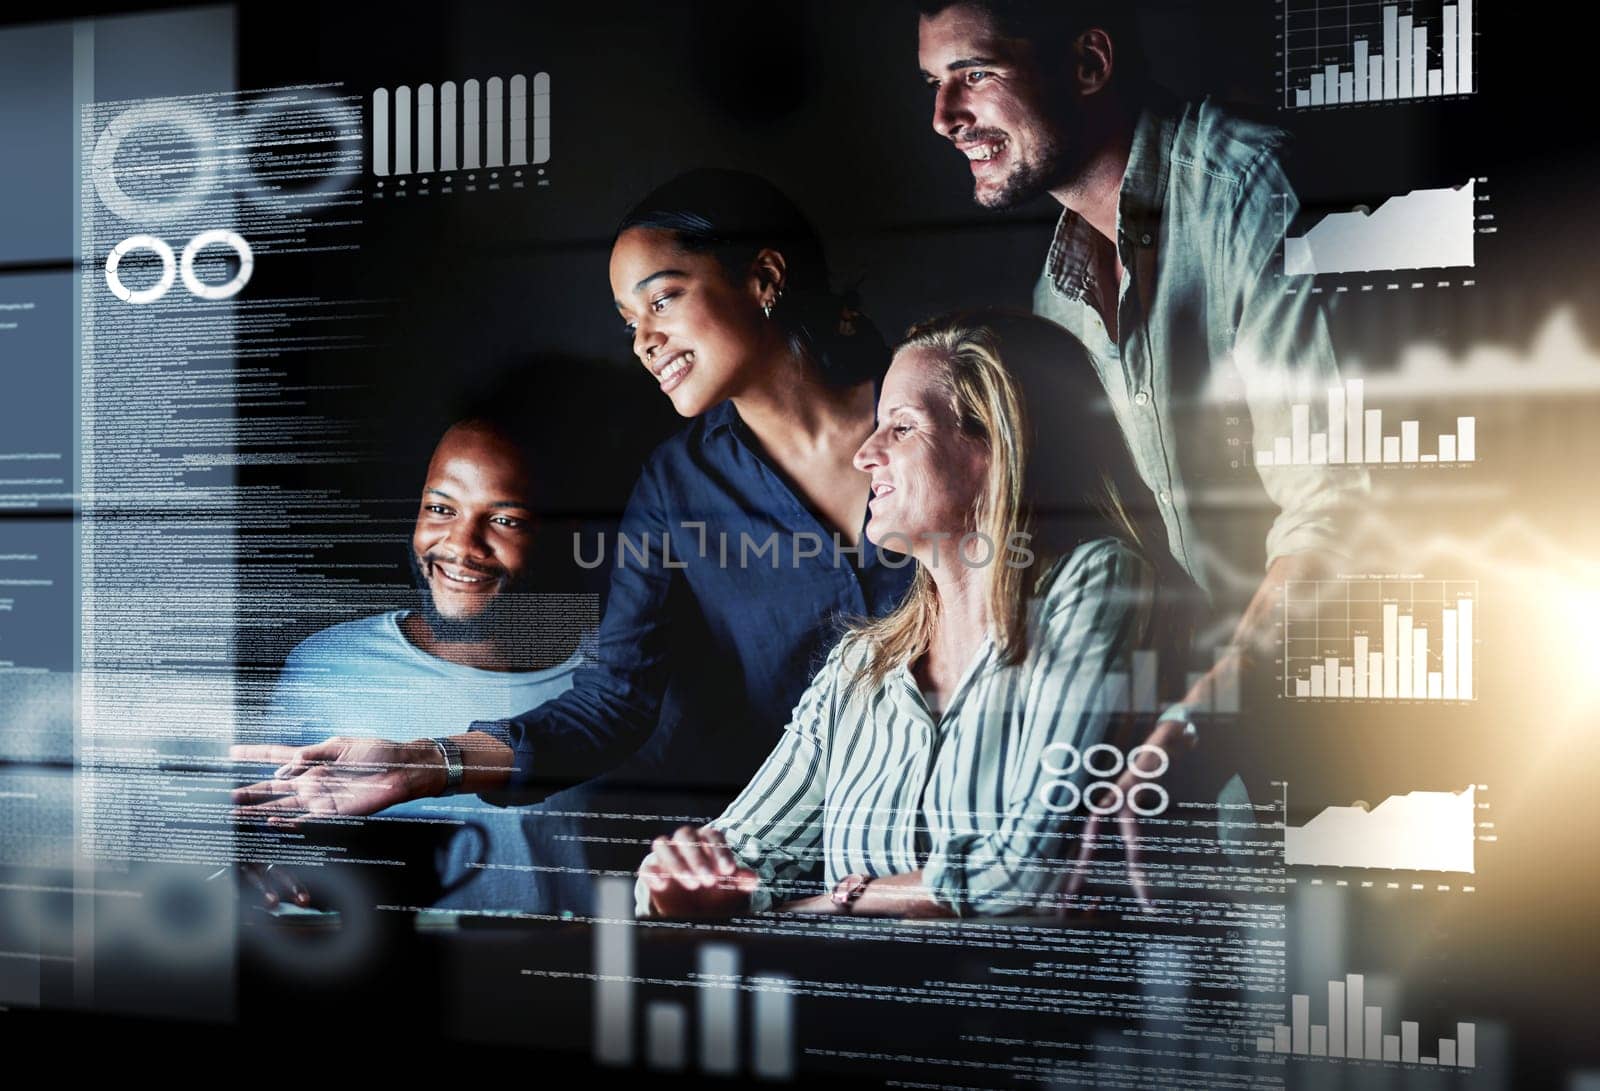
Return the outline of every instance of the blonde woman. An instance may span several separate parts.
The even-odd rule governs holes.
[[[865,536],[875,544],[910,553],[918,566],[904,605],[880,620],[862,623],[836,646],[802,697],[776,749],[734,803],[713,823],[656,839],[640,870],[636,893],[640,914],[706,917],[764,910],[911,916],[963,916],[1048,908],[1066,886],[1073,849],[1065,838],[1076,818],[1061,801],[1082,793],[1083,769],[1067,770],[1068,745],[1081,752],[1106,738],[1112,719],[1106,676],[1147,638],[1160,591],[1181,581],[1158,533],[1148,530],[1143,488],[1114,420],[1091,411],[1099,389],[1092,372],[1055,352],[1048,359],[1020,349],[1021,319],[1006,343],[983,321],[955,316],[915,327],[898,348],[880,391],[877,427],[854,457],[873,485]]]

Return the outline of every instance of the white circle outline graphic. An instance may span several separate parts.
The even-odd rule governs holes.
[[[214,301],[227,299],[237,294],[250,281],[254,263],[253,254],[246,240],[235,232],[224,229],[214,229],[200,233],[191,239],[182,252],[180,267],[182,279],[188,290],[197,298]],[[240,268],[231,280],[222,284],[208,284],[200,280],[194,271],[194,262],[199,252],[207,246],[216,244],[225,245],[234,250],[240,261]]]
[[[217,174],[215,133],[208,121],[192,108],[152,102],[128,110],[114,118],[100,134],[92,154],[91,177],[97,193],[106,207],[120,218],[132,222],[162,223],[195,209],[213,187]],[[186,188],[175,196],[163,199],[141,199],[130,196],[116,180],[115,159],[122,141],[140,129],[167,126],[181,130],[199,147],[198,168]]]
[[[1154,779],[1163,775],[1170,766],[1170,756],[1163,748],[1150,744],[1140,744],[1129,750],[1127,756],[1127,762],[1129,769],[1135,776],[1147,779]],[[1153,771],[1145,771],[1137,763],[1135,759],[1141,752],[1148,752],[1155,753],[1160,759],[1161,763],[1158,768]]]
[[[1109,781],[1099,781],[1089,785],[1083,794],[1084,805],[1093,814],[1104,817],[1113,815],[1122,809],[1125,799],[1123,791],[1117,784]],[[1100,788],[1109,789],[1114,795],[1116,801],[1108,806],[1097,806],[1093,799],[1094,791]]]
[[[1090,746],[1083,751],[1083,762],[1085,770],[1090,774],[1097,777],[1106,778],[1115,776],[1121,772],[1124,764],[1124,757],[1120,749],[1108,743],[1097,743]],[[1114,759],[1114,763],[1109,769],[1102,769],[1096,768],[1093,762],[1093,756],[1099,752],[1109,753]]]
[[[1162,814],[1170,804],[1170,797],[1165,787],[1150,781],[1146,781],[1133,785],[1127,792],[1126,801],[1130,810],[1142,817],[1152,817]],[[1136,800],[1136,796],[1142,790],[1153,791],[1159,795],[1159,803],[1148,809],[1140,807]]]
[[[355,141],[359,146],[362,118],[360,110],[351,108],[325,92],[296,90],[287,97],[261,99],[253,105],[249,114],[251,142],[260,143],[266,130],[282,115],[298,109],[317,114],[335,130],[353,130],[356,134]],[[359,172],[362,152],[358,146],[353,154],[354,170],[335,169],[323,175],[311,185],[297,190],[298,194],[310,197],[341,191],[354,185]],[[279,191],[275,189],[252,188],[246,195],[251,202],[262,203],[278,199]],[[332,142],[341,143],[337,135]]]
[[[1051,813],[1068,813],[1077,809],[1082,799],[1081,792],[1071,781],[1063,780],[1057,780],[1043,783],[1036,793],[1036,797],[1041,806]],[[1059,787],[1065,787],[1071,794],[1071,803],[1063,805],[1056,802],[1050,798],[1050,792]]]
[[[176,279],[177,263],[171,246],[160,238],[146,234],[136,234],[125,239],[110,251],[105,262],[105,275],[108,288],[117,297],[128,303],[138,305],[155,302],[168,292]],[[126,287],[117,273],[123,256],[138,250],[148,250],[155,253],[162,261],[162,274],[155,284],[145,289],[133,290]],[[187,249],[184,260],[189,261]]]
[[[1081,760],[1081,755],[1077,748],[1070,743],[1062,742],[1049,743],[1042,751],[1039,760],[1041,770],[1054,776],[1069,776],[1078,770]],[[1051,766],[1047,757],[1051,750],[1061,749],[1066,751],[1070,757],[1068,764],[1060,767]]]

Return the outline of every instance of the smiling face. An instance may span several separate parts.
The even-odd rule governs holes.
[[[763,293],[772,294],[754,273],[742,280],[730,275],[715,255],[685,250],[668,230],[639,227],[621,233],[611,254],[610,277],[616,306],[632,339],[633,350],[682,417],[695,417],[736,394],[760,371],[756,363],[775,348],[773,328],[762,313]]]
[[[946,379],[946,364],[938,350],[913,346],[897,353],[882,383],[877,428],[856,453],[853,465],[871,477],[872,489],[866,535],[873,544],[901,550],[909,540],[911,554],[927,565],[935,557],[950,557],[961,536],[975,529],[974,514],[987,480],[989,457],[987,445],[961,428]]]
[[[1068,182],[1073,174],[1069,114],[1062,91],[1048,86],[1031,44],[1001,35],[988,12],[959,3],[932,16],[924,16],[919,22],[919,62],[924,80],[935,93],[932,126],[968,158],[974,182],[974,201],[988,208],[1006,208]]]
[[[412,540],[413,563],[425,597],[424,615],[440,639],[466,639],[495,612],[494,607],[522,584],[531,555],[535,526],[530,470],[518,448],[491,429],[468,422],[451,428],[439,442],[428,469]]]

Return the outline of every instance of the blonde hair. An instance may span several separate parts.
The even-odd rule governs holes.
[[[1040,486],[1045,475],[1029,464],[1039,445],[1029,415],[1017,367],[1003,359],[999,335],[990,322],[958,313],[914,325],[894,351],[931,350],[943,367],[938,382],[948,396],[955,420],[967,435],[987,448],[989,455],[985,484],[972,509],[972,527],[994,546],[984,567],[993,638],[1003,663],[1019,663],[1028,652],[1028,599],[1059,557],[1077,543],[1042,540],[1036,536],[1041,508],[1063,499],[1071,509],[1091,508],[1098,528],[1140,548],[1142,537],[1124,504],[1113,472],[1101,469],[1097,457],[1111,452],[1083,452],[1067,496],[1048,496]],[[939,596],[927,567],[919,565],[902,604],[883,618],[855,623],[847,637],[861,642],[867,655],[859,679],[875,689],[896,666],[912,663],[929,650],[939,616]],[[1012,563],[1007,554],[1018,540],[1026,544],[1030,563]],[[1125,461],[1127,452],[1119,432],[1112,439]],[[1073,439],[1107,438],[1075,434]],[[1050,362],[1064,368],[1071,365],[1060,360]]]

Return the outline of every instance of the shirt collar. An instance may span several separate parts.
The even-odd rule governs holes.
[[[894,700],[901,705],[902,712],[913,714],[913,718],[926,719],[937,726],[955,722],[951,713],[972,697],[972,692],[981,684],[981,680],[995,668],[997,647],[992,633],[987,634],[952,693],[946,707],[937,718],[930,718],[930,712],[909,663],[900,663],[887,673],[884,684],[890,691]]]
[[[1136,122],[1128,162],[1118,192],[1117,236],[1128,246],[1153,246],[1160,233],[1161,212],[1165,196],[1175,124],[1172,114],[1158,102],[1143,107]],[[1094,255],[1106,241],[1080,214],[1064,207],[1055,231],[1047,258],[1047,274],[1058,291],[1072,299],[1089,298],[1095,286]]]
[[[734,403],[729,398],[706,412],[704,419],[703,438],[708,441],[723,431],[731,429],[739,419]]]
[[[1119,196],[1118,223],[1119,231],[1130,243],[1139,244],[1141,231],[1156,232],[1160,222],[1170,168],[1170,162],[1176,119],[1161,99],[1143,108],[1137,121]]]
[[[1070,209],[1063,208],[1047,256],[1047,272],[1051,282],[1059,292],[1073,299],[1086,299],[1092,296],[1095,285],[1093,257],[1097,246],[1101,241],[1096,231],[1082,216]]]

